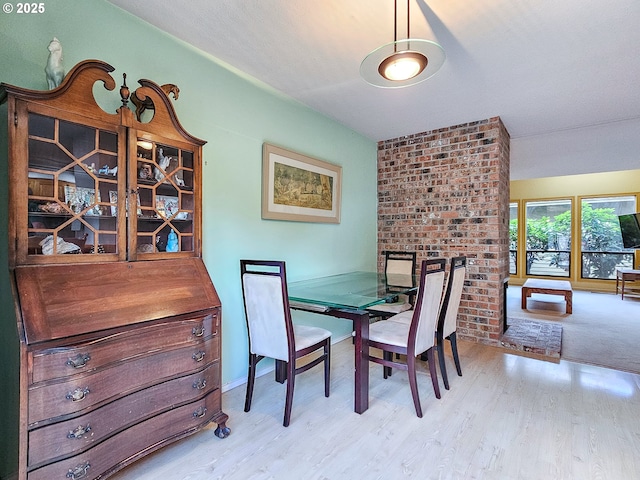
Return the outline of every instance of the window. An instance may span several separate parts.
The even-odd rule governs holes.
[[[512,202],[509,206],[510,215],[509,228],[509,273],[513,275],[517,274],[517,255],[518,233],[518,203]]]
[[[526,223],[526,275],[532,275],[566,277],[570,277],[571,243],[571,227],[572,219],[570,198],[559,200],[529,201],[525,203]]]
[[[620,196],[618,197],[592,198],[582,198],[581,203],[581,277],[587,279],[616,279],[616,268],[633,268],[634,262],[634,249],[624,249],[618,219],[618,215],[636,212],[636,201],[635,196]]]

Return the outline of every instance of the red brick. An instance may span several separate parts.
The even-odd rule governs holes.
[[[502,280],[508,275],[509,135],[499,117],[487,119],[383,141],[378,143],[378,268],[383,269],[382,251],[387,250],[414,250],[418,252],[418,259],[464,255],[468,257],[468,273],[458,318],[458,336],[481,343],[498,344],[504,324]]]

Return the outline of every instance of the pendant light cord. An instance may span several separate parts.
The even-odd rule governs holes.
[[[397,52],[397,0],[394,0],[394,53]]]
[[[411,38],[410,33],[410,6],[409,1],[411,0],[407,0],[407,38],[408,40]],[[407,46],[407,47],[410,51],[410,44],[408,41]]]
[[[397,52],[397,28],[398,24],[397,15],[397,0],[394,0],[394,52]],[[410,39],[410,0],[407,0],[407,39]],[[408,44],[408,45],[410,49],[410,45]]]
[[[410,39],[410,6],[409,1],[411,0],[407,0],[407,39]]]

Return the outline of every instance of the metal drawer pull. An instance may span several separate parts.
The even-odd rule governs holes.
[[[194,411],[193,416],[195,418],[201,418],[205,416],[207,411],[207,408],[202,406],[200,407]]]
[[[193,383],[193,388],[200,390],[204,389],[206,386],[206,379],[200,379]]]
[[[192,332],[193,335],[197,337],[199,337],[203,336],[205,332],[205,328],[203,324],[198,327],[193,327]]]
[[[204,351],[198,351],[192,355],[192,357],[196,362],[200,362],[204,359],[205,353]]]
[[[89,423],[85,426],[80,425],[75,429],[69,432],[67,436],[68,439],[81,439],[85,436],[84,435],[91,431],[91,427]]]
[[[89,461],[79,465],[72,469],[70,469],[66,475],[66,477],[75,480],[83,478],[87,475],[90,466]]]
[[[73,392],[69,392],[66,396],[65,398],[74,401],[74,402],[83,400],[90,391],[88,387],[83,387],[85,388],[76,388]]]
[[[74,358],[69,358],[66,363],[67,366],[70,366],[74,368],[80,368],[84,367],[91,358],[92,357],[88,354],[79,354]]]

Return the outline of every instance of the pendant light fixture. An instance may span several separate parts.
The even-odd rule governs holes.
[[[398,88],[417,84],[429,78],[439,70],[445,59],[445,53],[442,47],[434,41],[410,38],[410,23],[409,0],[407,0],[407,38],[403,40],[397,40],[397,0],[394,0],[394,41],[384,45],[373,51],[362,61],[360,68],[360,72],[365,81],[375,86],[386,88]]]

